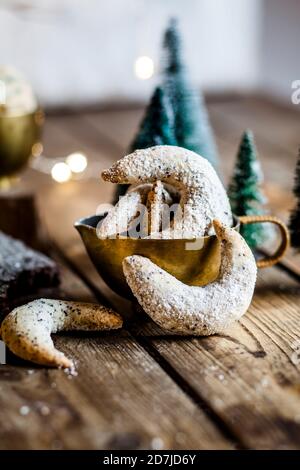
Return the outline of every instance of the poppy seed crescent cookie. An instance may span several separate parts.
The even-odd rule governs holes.
[[[149,148],[135,151],[113,164],[111,168],[102,172],[102,178],[106,181],[122,184],[129,184],[153,182],[158,180],[173,185],[181,194],[180,205],[183,212],[182,230],[179,238],[189,238],[200,237],[211,233],[213,219],[217,219],[228,226],[232,226],[232,216],[229,201],[225,190],[214,169],[208,161],[194,152],[175,146],[156,146]]]
[[[23,359],[42,365],[66,368],[71,368],[74,363],[61,352],[56,349],[50,335],[60,331],[82,330],[87,331],[101,331],[122,328],[122,320],[119,314],[108,308],[97,304],[93,304],[77,302],[46,299],[40,299],[17,308],[10,312],[1,325],[1,329],[2,339],[10,350],[16,355]]]
[[[244,314],[247,310],[250,304],[255,286],[257,269],[255,260],[249,247],[239,233],[234,230],[223,225],[219,221],[214,221],[214,228],[221,245],[221,262],[219,274],[217,280],[203,287],[189,286],[181,282],[145,257],[135,255],[125,258],[123,262],[123,270],[128,284],[137,300],[144,310],[161,328],[179,335],[209,335],[221,332]]]

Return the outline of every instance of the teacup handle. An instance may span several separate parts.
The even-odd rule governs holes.
[[[274,254],[261,259],[257,260],[257,268],[264,268],[272,266],[278,262],[282,258],[286,251],[289,245],[289,232],[285,224],[275,216],[265,215],[254,215],[252,216],[240,216],[239,220],[241,224],[266,223],[272,223],[278,226],[280,232],[281,238],[281,242],[278,248]]]

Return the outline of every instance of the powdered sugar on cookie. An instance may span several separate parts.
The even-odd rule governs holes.
[[[183,212],[183,220],[179,232],[180,238],[190,238],[199,237],[211,233],[212,221],[215,217],[228,226],[232,226],[232,218],[230,206],[226,193],[214,169],[207,160],[193,152],[176,146],[157,146],[146,149],[138,150],[131,154],[124,157],[107,170],[102,173],[103,180],[115,183],[133,184],[160,181],[167,183],[175,187],[181,193],[180,205]]]

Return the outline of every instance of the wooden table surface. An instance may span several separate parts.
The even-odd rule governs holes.
[[[112,334],[70,334],[54,338],[57,346],[78,362],[78,376],[70,377],[62,371],[36,367],[9,356],[7,365],[0,367],[0,449],[223,449],[268,448],[277,449],[300,448],[300,353],[300,262],[300,258],[290,251],[285,261],[278,266],[261,271],[252,304],[247,314],[225,334],[206,338],[181,338],[166,335],[152,323],[132,319],[132,306],[111,292],[99,278],[87,256],[73,223],[78,218],[95,213],[98,205],[111,200],[114,185],[101,182],[97,175],[123,154],[136,129],[142,110],[115,110],[52,114],[46,120],[44,144],[46,154],[56,157],[78,150],[86,152],[95,170],[95,177],[61,185],[53,182],[50,177],[31,170],[27,170],[21,183],[24,188],[37,192],[42,225],[47,228],[50,252],[61,266],[63,276],[63,296],[68,299],[100,302],[104,295],[126,319],[125,328],[120,332]],[[219,147],[224,181],[228,181],[242,131],[247,128],[254,130],[266,180],[266,188],[272,212],[286,220],[293,203],[291,189],[299,142],[299,112],[284,108],[260,98],[238,97],[210,102],[209,108]],[[20,411],[23,405],[30,409],[24,417]]]

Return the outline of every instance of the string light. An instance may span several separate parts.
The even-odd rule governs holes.
[[[39,156],[39,158],[33,158],[30,163],[32,168],[37,171],[47,174],[51,174],[53,180],[60,183],[64,183],[72,179],[77,180],[83,178],[94,178],[98,169],[95,171],[96,162],[88,162],[88,158],[83,153],[77,152],[71,154],[65,157],[55,158],[46,157],[46,156],[42,154],[43,148],[41,144],[36,144],[32,150],[32,156]]]
[[[86,169],[87,165],[87,159],[85,155],[81,153],[74,153],[70,155],[66,158],[66,162],[69,167],[73,173],[81,173]]]
[[[72,173],[70,168],[67,164],[63,162],[60,162],[53,165],[51,172],[52,177],[57,183],[62,183],[66,182],[70,180],[72,176]]]
[[[138,78],[142,80],[146,80],[152,77],[154,73],[154,63],[152,59],[150,57],[146,56],[141,56],[136,59],[134,66],[135,74]]]

